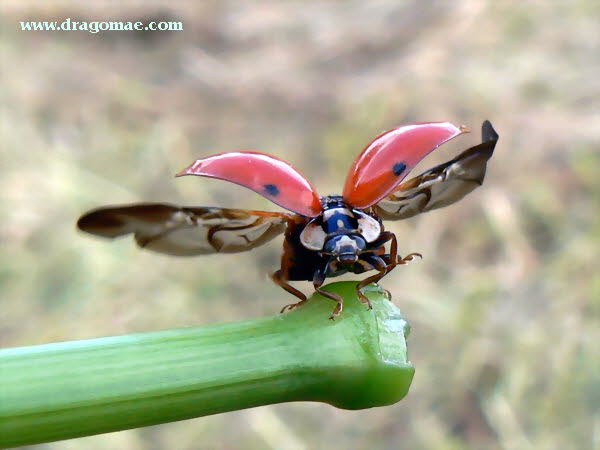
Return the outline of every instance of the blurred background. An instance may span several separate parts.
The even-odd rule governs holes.
[[[422,252],[424,259],[400,268],[382,282],[413,326],[408,348],[417,372],[409,396],[398,405],[363,411],[341,411],[327,405],[305,403],[276,405],[141,429],[37,446],[41,449],[327,449],[588,449],[600,447],[600,275],[600,3],[596,1],[459,1],[238,2],[27,2],[2,0],[1,97],[0,229],[1,337],[3,348],[246,319],[275,313],[292,299],[266,278],[279,264],[281,239],[250,253],[188,259],[171,258],[137,249],[131,239],[110,242],[78,234],[74,223],[83,211],[105,204],[150,201],[278,210],[276,206],[249,191],[223,182],[196,178],[174,179],[172,175],[199,157],[235,149],[258,149],[287,159],[310,178],[322,194],[339,193],[352,159],[380,131],[408,122],[445,120],[468,125],[475,132],[449,143],[430,156],[415,172],[451,158],[460,150],[479,142],[480,122],[490,118],[501,137],[483,186],[454,206],[387,226],[399,235],[400,253]],[[66,20],[183,21],[183,32],[23,32],[18,25],[23,20]]]

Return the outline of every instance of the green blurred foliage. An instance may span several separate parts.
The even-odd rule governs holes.
[[[600,45],[598,1],[487,1],[265,2],[259,3],[215,2],[28,3],[5,0],[1,6],[2,117],[0,174],[2,345],[8,347],[234,320],[274,313],[290,299],[265,276],[277,268],[281,242],[277,241],[248,254],[179,260],[138,250],[129,239],[110,243],[78,234],[73,225],[81,212],[103,204],[149,201],[271,209],[277,208],[250,192],[215,180],[173,179],[172,175],[201,155],[242,148],[260,149],[286,158],[307,174],[323,194],[339,192],[352,159],[378,131],[409,121],[449,120],[477,130],[482,119],[491,119],[502,137],[482,188],[452,207],[388,226],[399,235],[401,253],[422,251],[425,260],[400,268],[382,282],[411,322],[410,351],[417,371],[410,395],[399,405],[360,412],[342,411],[320,404],[288,404],[47,445],[39,448],[76,449],[215,448],[252,449],[272,448],[583,449],[599,447],[600,203]],[[182,20],[184,32],[143,33],[23,32],[17,28],[20,20],[63,20],[68,17],[81,20]],[[423,168],[442,161],[479,139],[475,133],[446,145],[425,161]]]

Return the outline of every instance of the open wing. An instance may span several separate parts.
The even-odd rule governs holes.
[[[482,124],[482,143],[466,150],[452,160],[434,167],[415,177],[401,184],[397,189],[374,206],[375,212],[384,219],[391,220],[397,220],[409,218],[420,213],[447,206],[459,200],[483,183],[487,162],[491,157],[498,139],[498,135],[488,120]]]
[[[87,213],[78,220],[77,225],[80,230],[103,237],[114,238],[132,234],[140,247],[161,253],[180,256],[189,256],[216,253],[232,253],[246,251],[261,245],[284,231],[290,216],[281,213],[212,207],[180,207],[168,204],[151,203],[138,204],[98,208]]]
[[[366,209],[377,203],[395,191],[405,177],[419,161],[432,151],[449,140],[467,131],[464,127],[457,127],[447,122],[434,122],[400,126],[376,137],[359,155],[354,161],[348,173],[343,192],[343,197],[346,203],[358,209]]]
[[[205,158],[197,160],[191,165],[176,175],[178,176],[193,175],[220,179],[238,184],[254,191],[273,202],[295,213],[309,217],[316,217],[322,210],[320,199],[316,190],[302,174],[287,162],[268,154],[252,151],[237,151],[218,154]]]

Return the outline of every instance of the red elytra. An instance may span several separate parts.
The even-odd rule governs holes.
[[[288,210],[307,217],[315,217],[321,213],[322,208],[319,196],[309,181],[298,171],[288,163],[273,156],[255,151],[237,151],[220,154],[197,160],[187,168],[180,172],[176,176],[195,175],[221,179],[235,183],[253,190],[259,194]]]
[[[436,148],[451,139],[467,131],[464,127],[457,127],[447,122],[434,122],[402,126],[383,133],[374,139],[360,154],[355,160],[347,176],[343,193],[344,200],[351,206],[362,209],[370,207],[392,192],[419,161]],[[176,176],[193,175],[222,179],[241,185],[250,189],[288,210],[307,217],[317,217],[323,210],[317,191],[301,173],[288,163],[274,156],[254,151],[237,151],[218,154],[198,160]]]
[[[451,139],[467,131],[463,126],[459,128],[448,122],[435,122],[402,126],[383,133],[374,139],[361,153],[355,160],[348,173],[343,192],[343,198],[349,204],[357,208],[368,208],[381,200],[393,191],[420,160],[439,146]]]

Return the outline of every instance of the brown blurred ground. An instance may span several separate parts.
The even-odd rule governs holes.
[[[483,188],[453,207],[389,226],[399,234],[401,252],[421,251],[426,257],[397,271],[383,282],[412,324],[409,354],[418,371],[409,396],[399,405],[360,412],[342,411],[320,404],[287,404],[41,446],[47,449],[220,449],[365,449],[589,449],[600,446],[599,390],[600,230],[600,3],[596,1],[510,2],[461,1],[289,2],[112,2],[76,5],[65,2],[28,3],[4,0],[2,6],[1,78],[2,130],[0,177],[2,346],[18,346],[250,318],[276,312],[288,298],[265,278],[279,264],[280,240],[250,254],[178,260],[137,250],[129,239],[110,244],[78,234],[73,225],[81,211],[103,204],[143,200],[258,208],[277,208],[238,187],[214,180],[172,179],[172,175],[199,156],[241,148],[260,149],[288,159],[309,176],[324,194],[339,191],[350,162],[368,140],[381,130],[410,121],[448,120],[478,129],[482,119],[491,119],[502,137]],[[17,27],[20,20],[62,20],[68,17],[84,20],[182,20],[184,32],[150,33],[21,32]],[[423,165],[431,166],[478,140],[477,132],[442,148]]]

